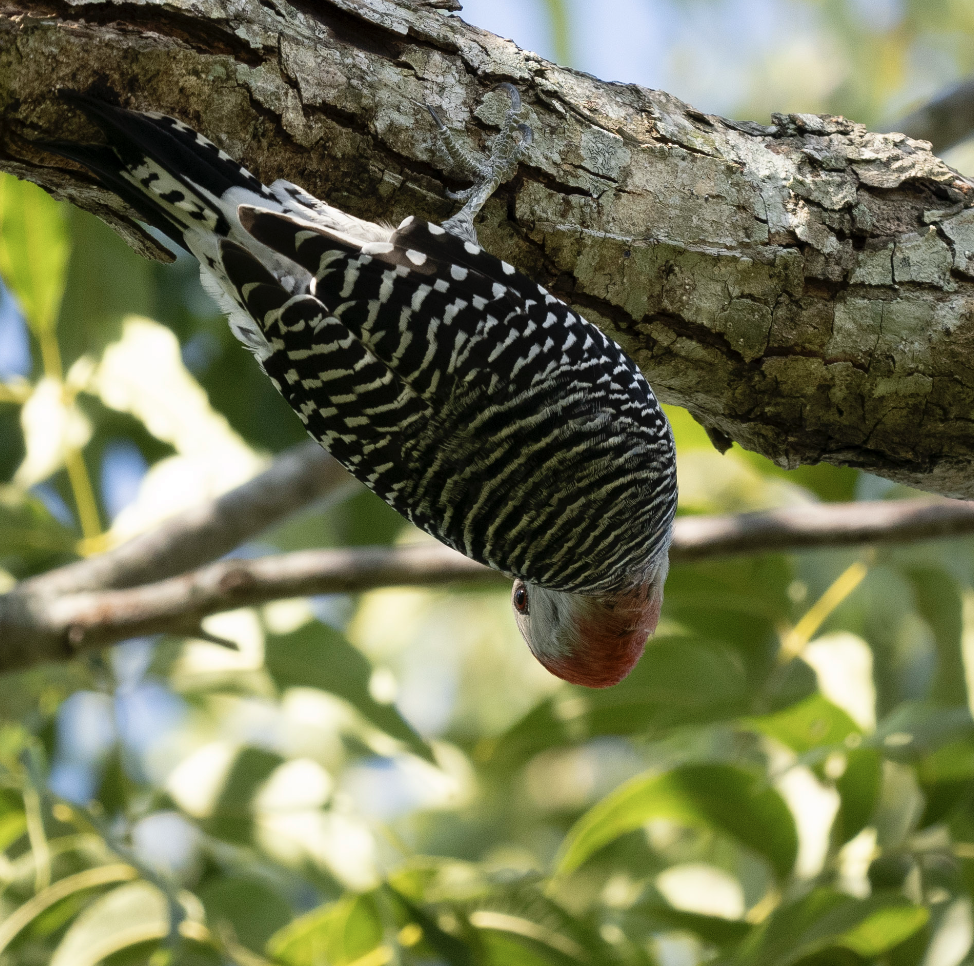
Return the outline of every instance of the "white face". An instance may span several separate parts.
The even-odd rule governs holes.
[[[620,682],[634,667],[658,623],[668,562],[664,557],[645,578],[645,582],[613,595],[598,597],[550,590],[516,579],[512,588],[512,605],[519,630],[537,660],[552,673],[570,682],[596,688],[607,687]]]
[[[517,579],[512,586],[512,606],[517,625],[528,646],[541,663],[547,667],[553,661],[564,660],[570,653],[565,631],[572,626],[570,595],[544,589]]]

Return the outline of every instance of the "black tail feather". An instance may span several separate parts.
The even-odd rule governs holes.
[[[94,174],[101,185],[127,203],[145,223],[159,230],[180,247],[187,251],[183,236],[183,226],[169,216],[164,209],[153,203],[151,199],[120,175],[119,157],[111,147],[96,145],[81,145],[69,142],[56,141],[52,142],[40,141],[34,143],[45,150],[78,163]]]
[[[114,106],[91,96],[71,90],[61,90],[60,96],[83,112],[101,128],[126,162],[137,162],[142,157],[152,158],[176,178],[189,181],[219,198],[232,186],[243,187],[265,197],[272,197],[266,187],[247,170],[187,125],[165,115],[152,116]]]
[[[108,146],[82,145],[55,142],[43,145],[50,151],[78,162],[90,170],[105,187],[125,200],[149,224],[157,228],[182,247],[186,247],[183,237],[185,227],[152,198],[129,180],[148,158],[178,182],[189,196],[208,208],[213,208],[202,195],[200,189],[219,199],[231,187],[242,187],[268,199],[273,196],[253,175],[189,127],[170,117],[149,115],[121,108],[89,95],[68,89],[61,89],[58,96],[88,116],[106,135]],[[230,226],[220,211],[214,210],[216,234],[226,235]]]

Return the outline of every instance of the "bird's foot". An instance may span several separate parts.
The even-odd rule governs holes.
[[[533,139],[532,129],[526,124],[518,122],[521,106],[520,94],[512,84],[504,82],[496,88],[507,93],[511,102],[499,134],[493,139],[489,156],[478,155],[460,144],[432,107],[426,106],[437,125],[445,148],[458,169],[475,184],[460,192],[446,192],[452,199],[464,201],[464,207],[455,215],[442,224],[444,229],[476,244],[478,238],[472,221],[499,185],[511,178],[515,172],[523,150]]]

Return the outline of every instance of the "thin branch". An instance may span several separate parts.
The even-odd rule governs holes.
[[[237,607],[258,605],[277,599],[306,595],[362,592],[386,586],[438,586],[457,581],[470,585],[503,585],[504,577],[437,543],[406,547],[305,551],[249,560],[219,561],[198,570],[136,588],[46,596],[37,593],[38,580],[23,584],[0,599],[0,670],[7,671],[48,660],[59,659],[136,636],[159,632],[194,634],[205,616]],[[671,558],[676,563],[763,552],[777,552],[868,543],[891,543],[974,535],[974,502],[916,500],[891,502],[823,504],[728,517],[690,517],[677,520]]]
[[[974,535],[974,501],[918,499],[833,504],[815,504],[765,512],[726,516],[682,517],[676,523],[671,560],[682,563],[723,556],[769,552],[789,552],[805,549],[870,544],[898,543]]]
[[[208,500],[174,517],[149,532],[135,538],[106,553],[53,570],[24,582],[21,586],[25,592],[48,597],[82,591],[140,586],[185,572],[219,558],[315,500],[339,499],[359,486],[338,462],[315,443],[309,441],[281,453],[267,470],[246,483],[214,499]]]
[[[460,581],[502,584],[506,578],[438,543],[400,548],[376,547],[339,550],[302,551],[254,559],[221,561],[189,573],[138,588],[66,595],[46,607],[41,618],[48,631],[66,640],[74,650],[87,650],[130,637],[176,630],[191,634],[205,616],[238,607],[258,605],[279,599],[319,594],[356,593],[386,586],[428,586]]]

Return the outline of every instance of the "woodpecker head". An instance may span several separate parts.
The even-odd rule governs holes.
[[[618,683],[628,675],[642,654],[647,640],[655,631],[660,616],[664,584],[668,569],[668,559],[664,556],[663,561],[651,571],[645,580],[628,590],[612,596],[596,597],[550,590],[516,579],[512,589],[512,605],[519,630],[534,655],[544,667],[557,676],[572,683],[598,688],[608,687]]]

